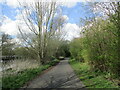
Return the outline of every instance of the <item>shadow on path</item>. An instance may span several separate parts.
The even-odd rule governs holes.
[[[52,69],[39,77],[32,81],[26,88],[83,88],[85,87],[79,79],[75,74],[73,70],[69,64],[68,61],[68,59],[66,59],[61,61],[60,62],[60,63]]]

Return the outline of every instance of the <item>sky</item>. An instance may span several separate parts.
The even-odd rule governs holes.
[[[79,24],[81,23],[80,20],[80,18],[85,18],[86,16],[90,16],[90,15],[86,10],[84,6],[85,5],[87,5],[86,1],[82,0],[69,0],[69,2],[64,2],[64,0],[63,0],[63,4],[60,6],[62,11],[63,16],[66,18],[66,23],[64,24],[62,29],[66,32],[67,32],[65,38],[67,40],[73,40],[71,39],[76,38],[80,36],[80,32],[82,28]],[[17,28],[17,23],[21,21],[19,20],[22,18],[19,18],[20,14],[18,11],[18,4],[19,4],[17,0],[0,0],[0,18],[1,16],[0,21],[0,32],[5,32],[7,34],[12,35],[12,38],[13,36],[15,40],[18,40],[18,38],[16,37],[19,32]],[[23,23],[22,21],[22,27],[23,25],[25,29],[26,28]],[[86,0],[89,1],[93,1],[91,0]],[[25,0],[21,0],[19,1],[23,1]],[[80,2],[81,1],[83,2]]]

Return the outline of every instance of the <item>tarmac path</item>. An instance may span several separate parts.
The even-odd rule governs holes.
[[[75,74],[73,70],[69,64],[68,61],[68,59],[64,59],[66,60],[61,60],[60,63],[50,70],[42,75],[40,75],[40,76],[29,83],[26,88],[84,88],[85,86],[83,84]]]

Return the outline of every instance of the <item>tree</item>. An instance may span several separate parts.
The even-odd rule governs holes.
[[[93,8],[91,8],[96,10],[100,11],[96,13],[100,13],[105,14],[102,16],[108,16],[110,21],[110,22],[114,23],[114,24],[117,28],[115,33],[112,29],[111,31],[114,35],[115,34],[116,37],[118,41],[117,47],[118,51],[118,60],[120,58],[119,54],[120,56],[120,47],[119,49],[120,43],[120,2],[116,0],[113,2],[108,2],[104,3],[106,2],[103,2],[99,3],[101,2],[93,4]]]
[[[79,61],[83,62],[82,52],[83,48],[82,43],[82,38],[76,38],[73,40],[72,41],[70,44],[70,51],[72,58],[73,58]]]
[[[2,51],[2,56],[10,56],[14,55],[13,46],[14,48],[15,43],[12,42],[12,37],[9,35],[8,34],[2,33],[2,45],[1,43]]]
[[[22,9],[21,8],[21,13],[24,21],[27,26],[27,27],[31,34],[32,33],[29,37],[25,32],[24,33],[21,27],[20,26],[18,27],[21,35],[25,42],[27,47],[29,46],[34,50],[37,55],[37,59],[39,60],[40,64],[44,64],[47,56],[49,56],[47,52],[52,51],[50,52],[54,52],[52,48],[49,46],[51,42],[49,41],[53,41],[57,39],[57,41],[60,41],[61,39],[61,35],[60,35],[62,24],[63,26],[64,20],[64,18],[63,20],[61,14],[55,15],[57,10],[58,10],[56,2],[43,2],[37,1],[39,2],[34,2],[30,4],[27,4],[27,3],[23,5],[20,4]],[[53,44],[55,52],[57,49],[58,51],[58,46],[60,45],[56,45],[56,43],[54,43],[55,45],[54,46]],[[28,47],[27,49],[29,49]],[[35,37],[32,37],[33,36]]]
[[[114,37],[111,39],[110,38],[108,43],[107,41],[108,46],[106,47],[110,47],[108,51],[110,52],[108,52],[109,54],[109,60],[112,60],[109,62],[112,62],[110,69],[112,72],[114,74],[118,76],[120,75],[120,68],[119,70],[120,64],[119,65],[120,61],[120,55],[119,57],[120,53],[120,47],[119,49],[120,43],[120,2],[116,0],[117,1],[111,2],[103,2],[95,3],[93,4],[93,8],[91,9],[94,9],[100,12],[97,12],[99,16],[104,16],[106,17],[101,17],[104,19],[108,21],[108,22],[107,26],[107,30],[106,28],[108,34],[109,34]],[[110,54],[111,50],[112,52],[112,54]],[[111,26],[108,25],[109,23]],[[99,14],[102,13],[101,15]],[[114,50],[113,52],[112,50],[113,50]]]
[[[83,58],[83,60],[87,61],[89,65],[90,65],[92,70],[102,72],[106,72],[110,74],[112,76],[119,78],[120,74],[120,53],[119,49],[120,50],[119,46],[120,46],[119,42],[120,38],[119,34],[120,28],[120,16],[119,18],[120,10],[120,2],[111,2],[107,3],[103,2],[98,2],[94,3],[89,3],[92,8],[93,12],[91,13],[92,15],[92,17],[87,17],[84,21],[84,28],[83,28],[81,33],[81,37],[72,41],[70,45],[70,50],[72,57],[76,59],[77,60],[79,60],[78,56],[79,57]]]
[[[61,41],[58,51],[56,54],[56,57],[59,58],[59,56],[68,57],[70,57],[70,53],[69,48],[70,48],[69,43],[69,41],[65,40],[67,41]]]

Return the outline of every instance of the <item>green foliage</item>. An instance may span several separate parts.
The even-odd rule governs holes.
[[[69,42],[67,41],[61,41],[60,45],[56,54],[56,57],[59,58],[59,56],[68,57],[70,57],[69,46]]]
[[[37,55],[36,55],[35,51],[34,51],[29,47],[17,47],[14,49],[15,55],[20,56],[22,56],[20,57],[27,59],[25,58],[33,59],[37,59]]]
[[[77,75],[78,75],[81,81],[83,81],[84,85],[85,83],[86,88],[118,88],[118,86],[114,84],[112,84],[114,83],[104,78],[107,76],[104,74],[92,71],[91,70],[89,65],[87,64],[89,63],[82,63],[75,60],[70,60],[69,62]]]
[[[120,74],[120,61],[118,53],[119,53],[118,46],[118,40],[119,42],[117,35],[116,37],[117,29],[116,25],[108,20],[103,20],[99,18],[97,20],[89,21],[89,24],[85,25],[88,27],[85,27],[83,31],[84,31],[83,36],[83,37],[75,39],[71,42],[70,46],[70,50],[72,57],[76,59],[77,60],[83,59],[86,63],[87,61],[91,67],[92,70],[96,71],[105,72],[109,72],[111,75],[112,76],[119,78]],[[92,24],[90,27],[89,25],[91,22]]]
[[[96,21],[91,23],[93,23],[93,25],[89,28],[86,29],[89,31],[85,32],[86,39],[85,44],[87,45],[86,49],[88,50],[89,54],[89,63],[92,67],[93,69],[102,71],[106,72],[107,71],[112,73],[110,74],[113,74],[117,76],[120,75],[120,74],[116,74],[119,72],[119,67],[118,63],[120,63],[118,57],[117,44],[117,40],[118,40],[114,33],[116,33],[116,31],[113,23],[112,22],[108,22],[100,19],[100,21],[99,19],[96,24]],[[114,73],[113,71],[114,69]]]
[[[39,74],[37,73],[39,73],[44,69],[48,67],[42,68],[44,67],[39,67],[41,68],[34,69],[26,70],[23,72],[17,75],[7,77],[3,77],[2,80],[2,88],[7,90],[7,88],[10,88],[12,90],[18,88],[19,88],[23,85],[28,81],[30,80],[37,75]]]
[[[73,40],[70,44],[70,49],[71,57],[77,60],[82,61],[83,61],[83,57],[82,57],[81,53],[83,49],[82,47],[83,47],[81,43],[80,39],[77,38]]]
[[[53,61],[48,63],[48,64],[40,66],[39,68],[27,69],[18,73],[18,74],[10,76],[4,77],[3,75],[2,82],[2,88],[3,90],[7,90],[9,88],[11,90],[15,90],[21,87],[27,82],[31,80],[41,73],[43,71],[47,69],[51,66],[57,65],[56,64],[60,61],[58,60],[53,60]]]
[[[1,37],[2,35],[2,41],[1,39],[2,43],[1,47],[2,49],[2,55],[5,56],[10,56],[14,55],[13,46],[14,48],[15,43],[12,42],[12,37],[10,35],[2,33]]]
[[[53,61],[49,62],[49,65],[53,66],[57,64],[59,61],[58,59],[54,59],[56,60],[51,60]]]

